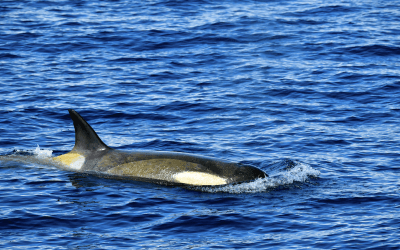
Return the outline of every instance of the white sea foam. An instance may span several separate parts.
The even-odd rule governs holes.
[[[39,145],[37,145],[37,147],[32,152],[36,157],[41,158],[48,158],[52,157],[52,152],[53,152],[52,150],[40,149]]]
[[[236,184],[229,185],[220,187],[210,187],[194,188],[206,192],[215,193],[219,192],[234,193],[253,193],[262,192],[267,190],[278,186],[291,184],[295,182],[304,182],[311,176],[316,177],[320,175],[320,171],[313,168],[307,164],[299,162],[295,162],[296,165],[292,168],[288,170],[281,169],[281,171],[271,174],[266,178],[260,178],[254,181],[246,183]]]

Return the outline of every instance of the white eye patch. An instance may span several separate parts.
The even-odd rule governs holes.
[[[174,177],[175,180],[181,183],[193,185],[222,185],[227,184],[226,179],[222,178],[218,176],[206,173],[201,172],[189,171],[185,171],[187,172],[183,172],[175,174]]]

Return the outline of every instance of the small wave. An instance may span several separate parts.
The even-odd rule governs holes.
[[[267,178],[260,178],[254,181],[246,183],[237,184],[233,184],[225,186],[219,187],[209,187],[193,188],[194,190],[198,190],[203,192],[216,193],[224,192],[225,193],[257,193],[266,191],[279,186],[292,184],[295,182],[305,182],[310,176],[314,177],[318,177],[321,172],[313,168],[307,164],[299,162],[288,161],[284,161],[286,164],[273,164],[271,170],[272,170]]]
[[[336,49],[338,50],[333,51],[333,53],[342,54],[353,54],[365,56],[395,56],[400,54],[400,48],[395,46],[389,46],[377,44],[373,44],[375,45],[354,46],[353,46],[342,48]]]
[[[65,22],[67,23],[63,23],[62,26],[81,26],[83,25],[79,22]]]
[[[51,158],[53,153],[53,150],[45,149],[40,149],[39,145],[37,145],[37,147],[35,149],[27,150],[14,149],[11,153],[5,155],[8,156],[32,156],[43,159],[46,158]]]
[[[10,156],[34,156],[38,158],[51,158],[52,156],[52,150],[40,149],[40,147],[38,144],[37,147],[35,149],[31,150],[24,150],[14,149],[11,154],[7,154]]]
[[[0,53],[0,59],[9,59],[24,58],[22,57],[21,56],[10,53]]]
[[[41,149],[38,144],[35,149],[25,150],[14,149],[12,152],[0,155],[0,160],[2,164],[6,166],[11,163],[16,162],[21,163],[26,166],[33,167],[40,166],[57,167],[60,165],[54,161],[53,162],[52,155],[53,150]]]

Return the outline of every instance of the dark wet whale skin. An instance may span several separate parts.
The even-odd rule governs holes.
[[[189,154],[175,152],[145,151],[126,152],[110,148],[102,141],[90,125],[75,111],[70,108],[69,112],[74,123],[75,131],[75,145],[71,152],[55,158],[61,159],[65,156],[74,155],[78,155],[83,156],[85,160],[79,170],[83,171],[101,173],[114,174],[134,179],[136,178],[151,182],[157,182],[174,183],[183,184],[175,179],[174,176],[180,173],[202,173],[212,177],[214,176],[224,179],[224,184],[238,183],[243,182],[250,181],[268,176],[264,172],[252,166],[234,163],[217,159]],[[205,183],[202,185],[214,185],[211,183]],[[189,182],[184,184],[197,185]]]

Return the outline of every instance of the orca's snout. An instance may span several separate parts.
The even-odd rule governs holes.
[[[234,182],[246,182],[256,180],[254,179],[265,178],[269,176],[263,171],[255,167],[249,165],[245,165],[238,168],[238,169],[234,175]]]

